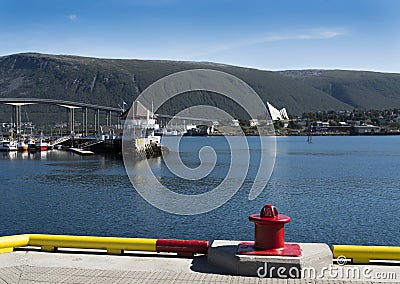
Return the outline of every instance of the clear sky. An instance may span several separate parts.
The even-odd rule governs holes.
[[[209,61],[270,70],[301,69],[313,68],[367,70],[400,73],[400,0],[262,0],[256,1],[212,0],[20,0],[0,0],[0,56],[23,52],[35,52],[55,54],[69,54],[85,56],[110,58],[154,59],[201,61]]]

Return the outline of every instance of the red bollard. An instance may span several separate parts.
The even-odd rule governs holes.
[[[273,205],[269,204],[263,207],[260,214],[253,214],[249,216],[249,220],[255,223],[255,241],[254,248],[257,250],[284,249],[284,224],[290,222],[290,217],[278,213],[277,209]]]
[[[290,217],[279,213],[275,206],[268,204],[261,209],[260,214],[253,214],[249,216],[249,220],[255,223],[255,242],[244,242],[239,244],[238,250],[238,254],[272,255],[287,256],[300,256],[302,255],[300,247],[298,244],[288,244],[284,242],[284,225],[290,222]]]

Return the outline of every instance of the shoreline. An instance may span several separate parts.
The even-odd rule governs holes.
[[[307,133],[295,133],[291,134],[287,133],[280,134],[282,133],[275,133],[275,135],[267,135],[265,136],[285,137],[302,136],[300,137],[316,136],[314,137],[323,136],[368,136],[366,137],[375,136],[396,136],[400,135],[400,132],[397,132],[393,133],[370,133],[360,134],[340,133],[313,133],[310,135]],[[241,135],[232,135],[212,134],[208,134],[210,135],[198,136],[186,136],[189,137],[202,137],[211,136],[209,137],[218,136],[243,136]],[[245,134],[245,136],[259,136],[261,135],[251,133],[253,134]]]

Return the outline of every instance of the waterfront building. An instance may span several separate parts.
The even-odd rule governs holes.
[[[286,108],[281,108],[283,109],[279,110],[273,106],[273,105],[268,102],[267,101],[267,106],[270,113],[271,117],[273,121],[282,120],[288,120],[289,118],[287,113]]]
[[[380,133],[381,129],[380,127],[372,125],[363,125],[359,126],[354,126],[353,128],[353,132],[356,134],[373,134]]]

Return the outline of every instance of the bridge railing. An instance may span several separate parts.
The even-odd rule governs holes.
[[[77,144],[77,148],[83,149],[89,147],[103,142],[103,140],[95,139],[88,141],[84,143],[82,143],[78,145]]]
[[[59,138],[54,141],[54,142],[50,145],[55,146],[62,143],[67,141],[71,139],[71,136],[63,136]]]

